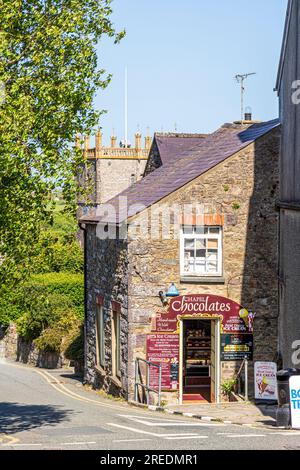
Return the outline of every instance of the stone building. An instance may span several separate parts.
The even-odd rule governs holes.
[[[284,367],[299,367],[299,353],[294,360],[294,354],[300,343],[300,320],[299,316],[300,306],[300,186],[300,95],[299,91],[300,85],[300,63],[299,59],[300,41],[300,0],[289,0],[287,12],[285,30],[276,88],[278,92],[280,104],[280,119],[282,126],[282,139],[280,169],[280,189],[278,206],[280,211],[280,330],[279,342]]]
[[[101,131],[98,131],[95,137],[95,147],[90,149],[90,137],[85,135],[83,150],[86,161],[85,165],[79,179],[81,184],[88,187],[89,191],[89,195],[88,200],[96,206],[110,199],[120,192],[126,189],[132,184],[142,178],[148,158],[152,140],[150,136],[145,137],[145,144],[143,149],[142,144],[142,137],[140,133],[136,133],[134,147],[118,146],[116,136],[111,136],[111,140],[110,147],[103,146],[103,137]],[[79,215],[85,212],[86,201],[79,201],[80,210]],[[81,143],[78,137],[75,145],[81,149]]]
[[[79,177],[81,184],[88,187],[89,191],[88,201],[95,206],[97,206],[107,201],[133,184],[138,181],[146,174],[153,170],[148,164],[146,169],[147,161],[152,163],[154,168],[174,158],[176,158],[183,152],[198,144],[205,136],[204,134],[172,133],[155,133],[153,141],[149,135],[145,137],[144,147],[142,147],[142,137],[140,133],[135,133],[135,146],[125,146],[120,142],[119,147],[117,144],[117,136],[111,136],[110,147],[104,146],[102,133],[99,130],[95,137],[95,147],[90,149],[90,137],[85,135],[83,149],[78,137],[75,145],[83,150],[86,160],[85,166]],[[89,210],[84,206],[87,206],[86,201],[79,201],[79,216]],[[152,157],[148,159],[149,155]]]
[[[275,360],[277,353],[278,325],[278,249],[278,215],[275,202],[278,196],[278,176],[280,129],[278,120],[253,125],[227,124],[169,161],[157,163],[151,154],[147,166],[155,169],[138,182],[100,208],[97,214],[88,214],[80,219],[85,234],[86,306],[85,379],[92,385],[132,399],[135,386],[135,366],[137,358],[147,359],[162,367],[162,387],[164,400],[171,403],[199,400],[217,402],[221,400],[221,383],[234,376],[244,356],[251,360]],[[150,366],[150,385],[155,389],[158,385],[158,368]],[[146,381],[143,368],[139,372],[139,380]],[[127,208],[121,207],[125,200]]]

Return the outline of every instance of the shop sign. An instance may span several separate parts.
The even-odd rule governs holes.
[[[255,400],[269,400],[276,401],[278,400],[277,387],[277,367],[276,363],[270,362],[255,362]]]
[[[147,335],[147,360],[155,364],[162,364],[162,390],[178,390],[179,386],[179,335],[175,334],[158,334],[151,334]],[[150,388],[158,390],[159,380],[159,371],[157,367],[150,366]]]
[[[300,429],[300,376],[292,376],[289,381],[290,391],[291,414],[291,418],[292,426],[293,429]]]
[[[250,361],[254,360],[253,359],[253,334],[221,334],[221,361],[240,361],[246,358]]]
[[[152,331],[168,332],[172,331],[174,332],[179,330],[179,323],[180,319],[197,317],[198,318],[214,319],[221,318],[221,333],[253,333],[253,323],[254,315],[237,303],[229,299],[223,297],[210,295],[189,295],[177,297],[172,299],[168,308],[165,312],[159,312],[153,322]]]

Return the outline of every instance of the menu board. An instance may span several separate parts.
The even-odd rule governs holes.
[[[162,364],[162,382],[161,386],[162,390],[178,390],[179,386],[179,335],[175,334],[161,334],[157,333],[147,335],[147,360],[155,364]],[[150,365],[150,387],[157,390],[159,383],[159,368]]]
[[[237,361],[242,360],[245,358],[252,362],[253,358],[253,334],[221,334],[221,361]]]

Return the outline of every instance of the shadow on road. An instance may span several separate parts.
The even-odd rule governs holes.
[[[72,412],[71,410],[62,410],[55,406],[47,405],[28,405],[15,403],[3,402],[0,405],[0,433],[12,434],[44,426],[53,426],[63,421],[69,421],[69,417]]]

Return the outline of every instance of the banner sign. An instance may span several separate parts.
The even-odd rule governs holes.
[[[229,299],[223,297],[211,295],[188,295],[173,298],[165,312],[160,311],[152,321],[152,331],[169,332],[179,331],[179,321],[183,318],[204,318],[208,319],[221,318],[221,333],[244,333],[253,334],[253,323],[254,315],[237,303]]]
[[[300,376],[299,375],[297,376],[291,376],[289,382],[290,390],[291,416],[292,428],[295,429],[300,429]]]
[[[179,335],[175,334],[149,334],[147,337],[147,360],[155,364],[162,364],[162,390],[178,390],[179,386]],[[150,387],[154,389],[158,390],[159,380],[159,369],[156,367],[150,366]]]
[[[241,361],[245,359],[245,358],[252,362],[253,358],[253,334],[221,334],[221,361]]]
[[[274,401],[278,400],[277,385],[277,367],[276,363],[270,362],[255,362],[255,400],[270,400]]]

